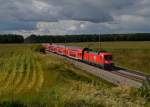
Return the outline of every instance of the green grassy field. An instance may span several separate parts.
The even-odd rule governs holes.
[[[35,107],[106,107],[112,106],[117,107],[136,107],[149,106],[150,104],[144,97],[140,97],[137,89],[130,88],[126,86],[115,86],[103,80],[86,73],[63,59],[58,58],[48,55],[42,54],[36,51],[38,46],[34,45],[0,45],[0,106],[5,107]]]
[[[101,45],[102,48],[100,49],[99,47],[99,43],[94,42],[80,43],[69,43],[66,45],[70,45],[82,47],[88,47],[92,49],[98,50],[105,50],[112,53],[113,55],[114,63],[117,65],[122,66],[129,69],[134,70],[140,71],[142,72],[149,73],[150,75],[150,42],[148,41],[144,41],[146,42],[102,42]]]

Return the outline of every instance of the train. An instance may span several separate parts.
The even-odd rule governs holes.
[[[67,46],[58,44],[54,44],[46,43],[41,46],[43,46],[45,51],[53,52],[54,53],[67,57],[80,61],[93,65],[100,67],[104,69],[108,69],[110,70],[112,69],[114,64],[113,62],[112,53],[111,53],[104,51],[98,51],[87,48],[84,48],[72,46]]]

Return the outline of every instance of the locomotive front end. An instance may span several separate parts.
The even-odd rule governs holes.
[[[112,54],[110,53],[105,53],[103,54],[104,64],[104,68],[107,69],[112,69],[113,65],[114,65],[113,62]]]

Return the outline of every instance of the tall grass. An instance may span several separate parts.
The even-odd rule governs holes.
[[[122,106],[129,107],[133,106],[134,107],[149,106],[149,102],[143,97],[141,97],[137,93],[138,90],[127,87],[128,86],[122,87],[118,87],[111,84],[103,80],[91,75],[80,69],[75,67],[75,66],[68,62],[63,59],[58,58],[48,55],[40,54],[37,50],[37,45],[0,45],[0,65],[4,67],[0,67],[0,106],[7,107],[13,106],[26,107],[26,106],[31,107],[93,107],[116,106],[120,107]]]

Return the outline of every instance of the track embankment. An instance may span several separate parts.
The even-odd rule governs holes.
[[[104,70],[94,66],[81,62],[77,61],[73,59],[71,59],[67,57],[62,56],[51,52],[47,52],[47,54],[61,58],[65,58],[63,59],[66,60],[70,62],[76,66],[77,67],[91,74],[101,78],[112,83],[116,85],[120,85],[122,86],[124,85],[132,87],[139,88],[142,86],[144,81],[142,82],[136,81],[136,79],[132,79],[127,77],[128,76],[119,75],[111,71]]]

